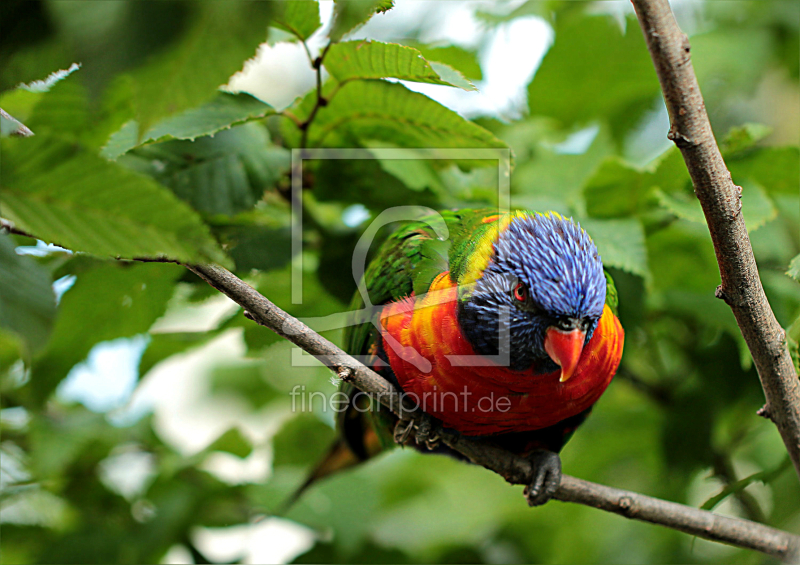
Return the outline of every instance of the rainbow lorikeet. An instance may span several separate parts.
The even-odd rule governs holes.
[[[617,299],[612,280],[604,271],[595,243],[579,225],[559,214],[517,211],[502,215],[490,210],[447,211],[403,226],[384,241],[365,273],[363,282],[374,311],[373,321],[348,327],[345,334],[346,351],[359,356],[443,426],[467,436],[484,438],[532,460],[536,476],[526,492],[530,505],[545,503],[559,486],[561,465],[558,453],[609,384],[621,360],[624,334],[616,315]],[[416,445],[421,451],[452,452],[429,435],[430,422],[401,421],[391,412],[345,383],[350,405],[339,417],[340,438],[304,486],[336,470],[358,463],[397,443]],[[366,303],[357,292],[352,310],[362,310]]]

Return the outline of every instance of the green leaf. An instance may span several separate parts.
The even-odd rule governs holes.
[[[255,269],[266,271],[283,268],[291,259],[291,232],[289,228],[273,228],[257,226],[250,226],[240,229],[235,228],[226,234],[226,239],[230,247],[229,252],[238,270],[245,272]]]
[[[742,211],[748,232],[754,231],[776,217],[778,213],[777,209],[771,199],[760,185],[754,182],[745,181],[741,183],[742,191],[741,197],[742,207]]]
[[[433,167],[428,160],[400,159],[387,159],[379,158],[378,160],[383,170],[392,175],[401,181],[410,189],[416,191],[421,191],[427,188],[439,190],[444,190],[442,183]]]
[[[644,232],[641,223],[635,218],[601,220],[597,219],[584,219],[580,223],[596,244],[604,266],[617,268],[648,279],[650,275],[648,264],[648,258]]]
[[[41,100],[43,93],[36,93],[18,88],[0,94],[0,106],[4,110],[18,119],[25,121],[30,117],[33,110],[37,103]]]
[[[653,175],[632,166],[617,156],[609,156],[603,161],[598,169],[587,181],[583,190],[588,214],[594,217],[602,218],[626,216],[632,215],[640,211],[649,198],[653,182]]]
[[[755,473],[723,488],[720,493],[710,498],[700,506],[701,509],[711,511],[719,504],[729,496],[737,493],[743,491],[746,487],[755,482],[760,482],[764,484],[768,484],[774,481],[787,469],[791,466],[791,459],[787,456],[778,466],[771,470],[766,470]]]
[[[528,89],[528,104],[531,115],[551,116],[568,125],[586,123],[596,119],[607,119],[618,139],[626,129],[633,126],[659,94],[658,81],[637,22],[632,18],[627,19],[625,33],[621,32],[619,24],[610,17],[575,14],[566,14],[555,22],[555,43],[545,56]]]
[[[229,453],[241,458],[245,458],[252,453],[252,445],[248,439],[246,439],[238,427],[234,427],[224,433],[209,446],[206,451],[220,451]]]
[[[698,223],[705,224],[705,219],[702,208],[697,198],[692,195],[684,193],[679,193],[667,194],[662,191],[656,190],[655,195],[660,205],[675,216],[683,219]]]
[[[757,184],[745,180],[742,184],[741,207],[748,233],[754,231],[777,216],[777,210],[772,201],[763,189]],[[656,195],[661,206],[676,216],[694,222],[705,224],[705,217],[699,202],[693,195],[678,192],[669,194],[657,190]]]
[[[255,409],[259,409],[273,400],[283,396],[264,379],[265,367],[265,362],[248,360],[241,362],[215,367],[211,376],[211,389],[214,394],[234,394],[243,399]]]
[[[337,146],[348,133],[363,141],[387,141],[399,147],[466,148],[506,148],[505,143],[495,137],[492,133],[423,95],[412,91],[400,84],[381,81],[353,81],[342,86],[328,105],[319,112],[309,130],[309,146],[330,145]],[[294,111],[301,120],[307,118],[316,100],[316,95],[310,92]],[[295,127],[285,129],[288,143],[296,143],[300,139]],[[491,161],[483,165],[495,164]]]
[[[241,123],[259,119],[275,113],[272,107],[245,93],[237,94],[219,93],[216,98],[197,108],[191,109],[179,115],[168,118],[155,125],[140,140],[138,123],[131,121],[124,124],[123,128],[112,134],[101,151],[102,156],[113,160],[137,146],[170,139],[193,140],[199,137],[211,135]]]
[[[677,221],[672,224],[647,236],[648,255],[651,259],[650,266],[653,276],[653,287],[658,290],[677,290],[707,295],[726,306],[720,300],[713,298],[713,291],[719,283],[719,271],[713,246],[706,227],[693,222]]]
[[[362,25],[377,13],[383,13],[393,6],[394,0],[334,0],[334,15],[333,24],[329,33],[330,40],[337,43],[343,37]]]
[[[310,413],[301,413],[300,415],[288,421],[275,436],[273,440],[274,455],[273,466],[277,467],[285,465],[310,465],[321,459],[335,438],[335,432]],[[336,391],[331,386],[330,395],[319,394],[312,396],[298,388],[294,397],[296,410],[300,411],[323,410],[328,411],[333,406],[338,406],[335,399]],[[334,402],[328,406],[329,398]]]
[[[797,254],[792,260],[786,273],[789,276],[795,280],[795,281],[800,282],[800,254]]]
[[[692,63],[712,121],[714,121],[715,113],[719,111],[717,101],[728,98],[731,92],[752,93],[760,82],[764,72],[764,68],[770,64],[772,38],[767,27],[751,27],[737,26],[728,28],[718,28],[706,33],[695,35],[691,38],[691,53]]]
[[[569,210],[579,208],[581,189],[587,179],[612,150],[612,141],[608,128],[602,127],[585,153],[577,154],[556,153],[551,145],[538,146],[532,149],[533,158],[519,166],[512,177],[512,189],[515,195],[520,195],[525,199],[516,201],[532,209],[543,210],[554,208],[556,203],[561,203]]]
[[[753,123],[746,123],[741,126],[731,128],[722,143],[720,148],[725,156],[746,150],[751,148],[772,133],[772,128],[763,124]]]
[[[404,40],[403,43],[420,51],[425,59],[431,62],[436,62],[445,64],[460,72],[462,75],[472,80],[481,80],[483,77],[481,68],[476,53],[454,45],[442,46],[432,46],[417,42]]]
[[[301,40],[307,40],[321,25],[319,13],[319,7],[316,0],[296,0],[294,1],[276,3],[275,8],[276,13],[272,17],[272,25],[291,33]]]
[[[55,315],[55,296],[52,289],[50,277],[46,270],[41,267],[28,257],[21,256],[16,253],[14,243],[8,236],[0,235],[0,328],[10,330],[23,337],[30,351],[35,352],[43,346],[49,336]]]
[[[397,174],[406,175],[401,180],[384,167],[381,159],[360,159],[358,160],[323,160],[314,173],[317,180],[314,189],[314,197],[321,202],[348,204],[360,204],[378,213],[388,207],[405,205],[412,201],[418,205],[439,208],[441,203],[431,192],[423,189],[415,190],[403,184],[407,181],[414,183],[425,182],[424,178],[415,179],[413,168]],[[395,160],[389,167],[401,168],[405,160]]]
[[[17,88],[35,93],[41,93],[49,91],[53,86],[74,72],[80,69],[81,65],[77,63],[73,63],[69,68],[55,71],[49,74],[45,79],[33,81],[27,84],[21,84]]]
[[[217,332],[206,332],[168,333],[157,333],[150,336],[150,340],[139,362],[138,370],[140,378],[144,377],[152,368],[162,361],[174,355],[203,344],[217,334]]]
[[[467,90],[476,90],[474,86],[453,68],[441,63],[430,63],[424,59],[421,53],[416,49],[398,44],[364,40],[337,43],[331,46],[324,60],[324,66],[335,79],[340,82],[356,79],[375,79],[389,77],[418,82],[454,86]]]
[[[35,360],[31,384],[36,398],[40,401],[45,400],[74,365],[83,360],[96,343],[143,333],[165,312],[167,304],[173,293],[175,281],[185,271],[179,266],[156,263],[127,264],[112,262],[99,265],[92,269],[78,272],[76,281],[73,286],[62,298],[52,336],[41,356]]]
[[[728,167],[735,183],[742,184],[742,179],[750,179],[764,188],[768,194],[782,194],[797,195],[798,179],[800,179],[800,147],[768,147],[760,149],[740,159],[731,159],[727,161]]]
[[[149,131],[152,126],[163,118],[201,105],[214,97],[220,85],[227,83],[230,76],[241,69],[245,60],[254,56],[258,45],[266,40],[271,2],[214,2],[192,5],[192,12],[185,31],[171,48],[157,55],[149,63],[132,74],[134,81],[133,87],[136,115],[142,133]]]
[[[49,133],[64,138],[86,142],[90,137],[90,115],[88,95],[85,87],[77,75],[54,85],[47,91],[43,93],[34,108],[27,124],[38,134]]]
[[[461,72],[447,64],[435,61],[429,61],[431,68],[438,74],[442,81],[453,86],[460,88],[467,91],[475,91],[479,90],[472,84],[472,82],[466,79]]]
[[[197,216],[190,208],[152,180],[108,162],[79,145],[48,136],[36,136],[29,139],[2,139],[3,166],[0,172],[0,201],[3,205],[3,214],[21,229],[45,240],[73,250],[89,252],[100,256],[141,257],[166,257],[188,262],[206,261],[227,262],[226,258]]]
[[[253,207],[267,189],[273,186],[290,165],[290,156],[286,150],[270,145],[267,131],[261,124],[250,123],[192,141],[173,141],[146,146],[120,159],[120,163],[140,172],[146,173],[168,187],[179,197],[203,213],[232,215]]]

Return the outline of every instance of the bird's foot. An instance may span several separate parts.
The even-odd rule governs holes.
[[[424,413],[411,418],[397,420],[395,427],[393,436],[396,443],[403,445],[407,442],[413,432],[415,439],[416,445],[423,445],[429,450],[433,450],[438,446],[440,439],[440,435],[438,431],[440,427],[434,418]]]
[[[543,450],[536,450],[531,453],[528,458],[533,466],[533,478],[530,485],[526,486],[523,493],[528,502],[529,506],[539,506],[549,501],[558,489],[561,481],[561,463],[559,455],[551,451]]]

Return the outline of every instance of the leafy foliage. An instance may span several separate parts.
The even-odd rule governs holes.
[[[424,59],[421,53],[413,48],[395,44],[370,41],[349,41],[332,45],[325,59],[326,68],[334,78],[340,82],[356,79],[377,79],[389,77],[419,82],[457,86],[466,90],[476,90],[474,86],[457,71],[443,63],[430,63]]]
[[[423,95],[412,91],[400,84],[378,81],[356,81],[336,88],[336,94],[309,129],[309,143],[313,145],[338,146],[348,135],[364,143],[371,141],[389,142],[399,147],[500,148],[506,146],[487,130],[462,118],[457,114]],[[295,107],[295,114],[301,119],[308,118],[316,101],[316,93],[310,93]],[[296,133],[292,136],[287,135],[287,140],[300,140]]]
[[[307,40],[320,26],[319,7],[316,1],[312,0],[303,0],[295,2],[278,4],[272,19],[272,25],[291,33],[301,40]]]
[[[100,256],[141,257],[171,257],[188,261],[205,260],[226,261],[217,245],[211,238],[207,228],[191,210],[149,179],[106,161],[86,148],[55,138],[40,135],[26,140],[3,139],[4,166],[2,176],[4,214],[20,228],[51,242],[76,250],[90,252]]]
[[[342,343],[336,321],[355,291],[350,268],[357,242],[372,219],[391,207],[415,205],[438,209],[496,206],[501,201],[497,159],[430,159],[424,149],[511,149],[511,205],[573,216],[589,232],[614,280],[627,343],[620,372],[588,420],[562,452],[565,472],[592,480],[797,531],[800,490],[772,424],[755,414],[764,397],[731,310],[713,295],[720,274],[705,222],[680,153],[663,145],[666,127],[655,74],[635,19],[604,13],[606,5],[551,1],[484,8],[475,48],[421,41],[443,25],[441,13],[405,24],[390,20],[391,1],[336,1],[330,26],[323,29],[318,2],[131,3],[1,2],[0,107],[36,135],[26,138],[5,135],[14,124],[3,118],[0,215],[17,229],[74,251],[69,253],[20,235],[0,234],[0,459],[0,513],[4,563],[162,562],[180,549],[201,560],[257,560],[240,545],[225,558],[211,555],[204,538],[262,526],[303,480],[334,438],[330,373],[269,330],[247,320],[239,309],[179,265],[115,260],[145,257],[226,264],[276,304]],[[756,556],[575,505],[551,504],[530,512],[517,490],[486,470],[452,460],[399,450],[314,486],[284,518],[311,549],[295,562],[609,562],[753,563]],[[800,150],[791,123],[798,84],[798,13],[792,2],[702,3],[680,15],[690,33],[693,60],[716,134],[735,183],[742,187],[743,210],[765,290],[797,362],[800,333]],[[472,120],[397,80],[414,82],[469,97],[489,58],[487,43],[535,15],[553,28],[554,38],[528,87],[528,115],[501,123],[489,109]],[[261,92],[220,91],[266,39],[274,49],[287,39],[317,62],[322,90],[309,86],[286,111],[261,101]],[[292,253],[291,149],[304,148],[359,148],[361,159],[303,159],[302,253]],[[17,88],[79,61],[81,68],[42,89]],[[298,68],[272,69],[264,81],[288,89]],[[99,408],[91,399],[116,395],[115,408]],[[260,531],[261,549],[281,544]],[[386,149],[414,158],[393,159]],[[294,304],[300,280],[303,302]]]
[[[24,338],[29,349],[34,351],[40,348],[47,340],[55,314],[55,298],[51,287],[50,274],[31,259],[15,254],[14,245],[7,236],[0,236],[0,303],[0,327],[18,334]]]

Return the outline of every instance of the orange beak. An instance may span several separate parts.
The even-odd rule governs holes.
[[[583,331],[576,329],[569,331],[565,331],[554,327],[550,327],[546,331],[544,343],[544,348],[552,360],[561,367],[561,371],[560,382],[564,382],[571,378],[574,373],[579,361],[584,344],[586,335]]]

